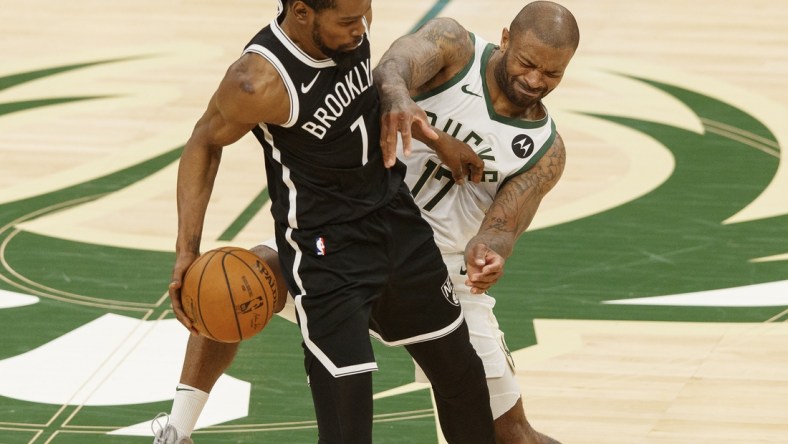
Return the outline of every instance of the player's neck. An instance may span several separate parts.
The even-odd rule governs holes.
[[[315,45],[311,29],[291,19],[291,15],[287,15],[280,25],[282,30],[290,39],[294,43],[305,53],[316,60],[324,60],[329,58]]]

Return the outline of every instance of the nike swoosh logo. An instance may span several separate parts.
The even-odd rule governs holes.
[[[176,387],[176,391],[191,391],[193,392],[194,390],[187,388],[180,387]]]
[[[304,94],[308,93],[314,85],[320,74],[320,72],[318,72],[316,76],[313,79],[308,85],[304,85],[302,82],[300,88],[301,89],[301,93]]]
[[[467,270],[465,266],[461,266],[460,271],[460,275],[467,275]]]
[[[469,90],[468,91],[469,84],[466,84],[461,87],[461,91],[466,94],[475,96],[481,98],[482,96]]]

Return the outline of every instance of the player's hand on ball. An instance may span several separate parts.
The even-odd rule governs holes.
[[[183,309],[181,294],[181,290],[183,281],[186,271],[189,267],[198,257],[198,253],[182,253],[177,256],[175,264],[173,268],[172,278],[168,288],[169,295],[173,311],[177,319],[188,329],[193,333],[197,334],[197,331]]]
[[[193,261],[183,277],[179,292],[179,300],[182,311],[189,321],[190,329],[205,337],[219,342],[234,343],[250,338],[261,331],[269,322],[277,306],[280,285],[277,277],[266,261],[254,253],[244,248],[228,246],[206,252]]]

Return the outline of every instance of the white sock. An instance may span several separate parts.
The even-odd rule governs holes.
[[[179,436],[190,436],[193,431],[200,414],[208,399],[209,394],[193,387],[183,384],[179,384],[176,389],[176,394],[174,399],[171,413],[169,418],[169,422],[178,432]]]

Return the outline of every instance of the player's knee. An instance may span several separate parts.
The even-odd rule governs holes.
[[[484,367],[481,360],[475,352],[469,342],[452,345],[457,352],[453,356],[454,360],[436,360],[435,365],[432,366],[431,373],[427,373],[435,392],[446,398],[451,398],[459,395],[468,389],[476,386],[480,386],[486,390],[486,384],[478,384],[478,381],[485,381]],[[453,365],[447,365],[450,361]]]
[[[274,313],[280,313],[285,306],[288,292],[285,278],[281,270],[278,253],[277,251],[265,244],[260,244],[249,249],[266,263],[273,273],[276,284],[277,292],[276,303],[274,307]]]

